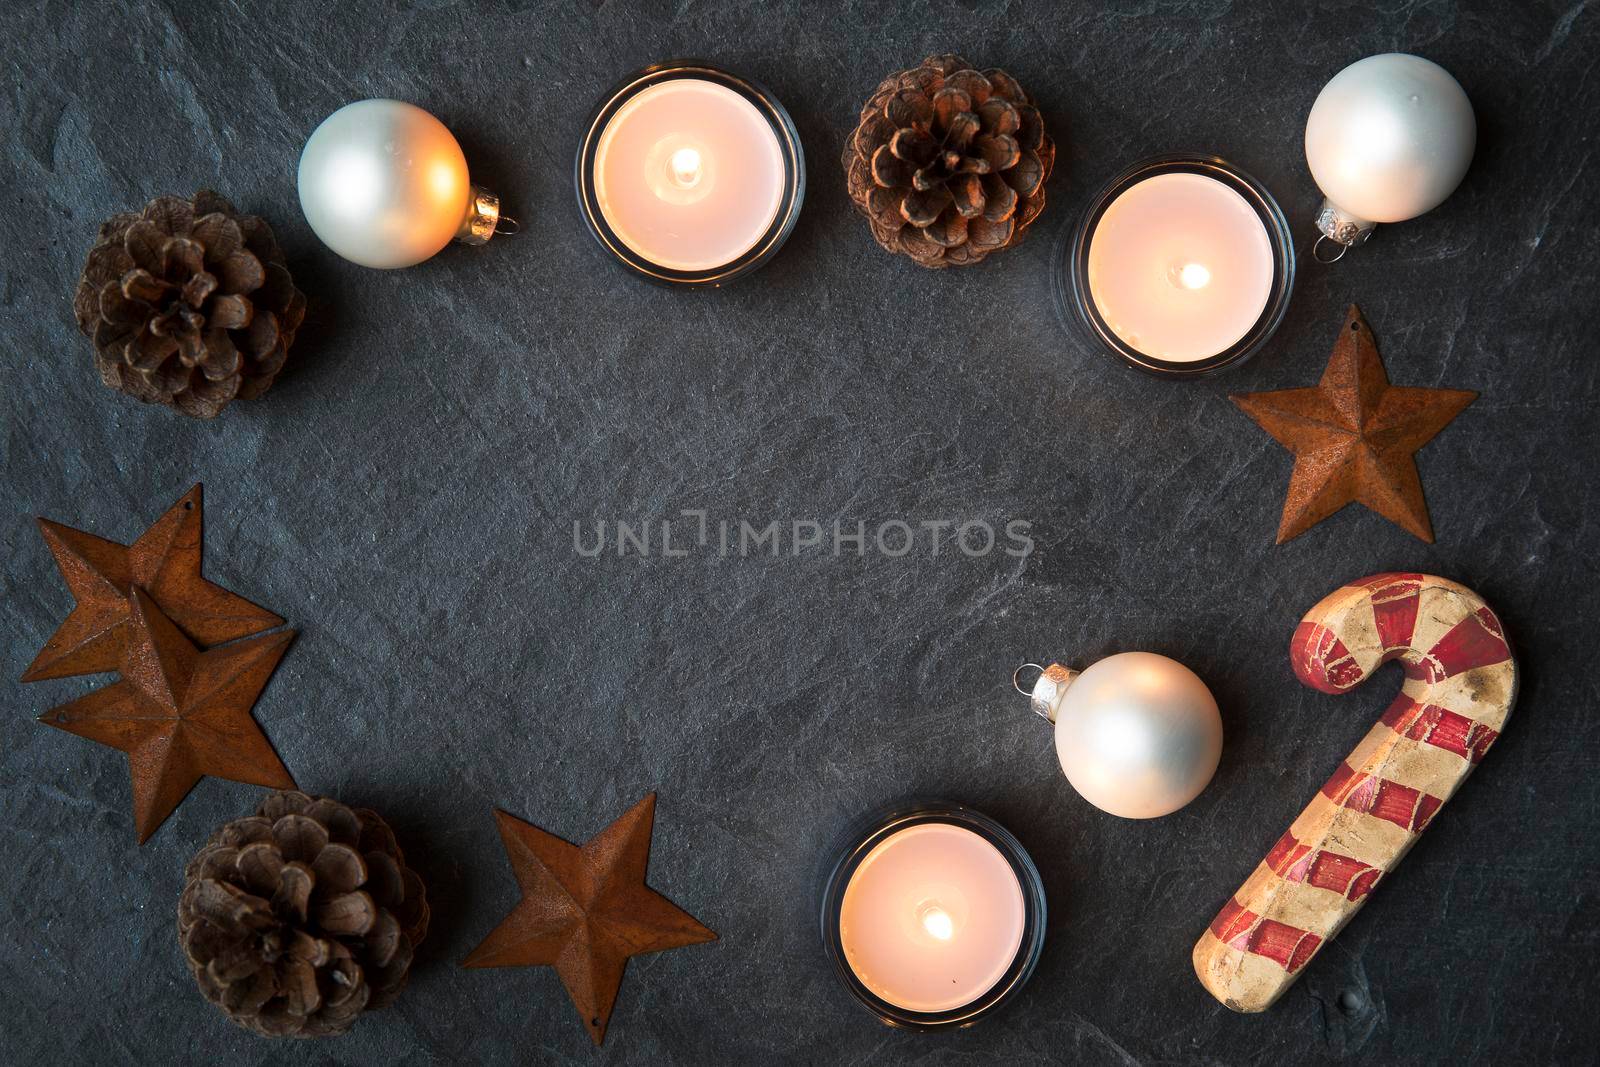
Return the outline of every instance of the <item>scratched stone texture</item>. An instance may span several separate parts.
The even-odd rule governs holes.
[[[404,998],[336,1042],[277,1046],[236,1029],[196,995],[174,939],[182,866],[215,825],[254,808],[259,789],[207,779],[143,849],[134,845],[125,758],[33,720],[105,679],[7,685],[0,735],[0,1024],[7,1063],[307,1063],[1582,1063],[1595,1055],[1600,937],[1600,721],[1594,661],[1600,396],[1594,231],[1600,13],[1583,0],[1509,4],[960,3],[737,3],[124,4],[14,1],[0,13],[5,92],[0,180],[0,543],[5,585],[0,670],[15,680],[71,604],[31,520],[35,514],[129,541],[197,480],[206,483],[208,575],[283,615],[301,631],[255,714],[303,787],[383,810],[428,881],[436,921]],[[1270,1013],[1240,1018],[1215,1003],[1192,977],[1188,952],[1201,929],[1389,701],[1398,672],[1341,699],[1298,686],[1285,653],[1299,615],[1343,581],[1390,568],[1439,572],[1479,590],[1503,617],[1524,669],[1522,701],[1502,741],[1372,902]],[[1097,186],[1133,158],[1187,146],[1225,154],[1275,191],[1301,240],[1300,276],[1288,318],[1264,354],[1228,375],[1195,383],[1158,382],[1115,365],[1061,328],[1049,299],[1053,244]],[[861,1012],[828,970],[815,926],[819,884],[831,842],[856,815],[905,794],[942,795],[984,808],[1016,832],[1041,866],[1051,908],[1046,953],[1020,999],[973,1030],[939,1036],[889,1032]],[[788,105],[806,145],[809,192],[794,237],[764,271],[726,291],[674,292],[637,282],[600,256],[573,205],[570,159],[595,97],[625,72],[675,54],[709,58],[761,79]],[[273,221],[312,307],[287,373],[269,395],[199,424],[104,390],[71,317],[70,292],[103,216],[205,185]],[[859,105],[882,75],[948,49],[1011,70],[1038,96],[1061,150],[1045,213],[1024,245],[970,271],[926,272],[881,252],[850,207],[836,160]],[[582,841],[652,788],[661,795],[650,881],[721,934],[721,942],[634,960],[598,1055],[551,971],[464,971],[457,964],[518,899],[491,817],[495,806]],[[1482,397],[1419,455],[1436,546],[1352,506],[1283,548],[1271,544],[1292,460],[1230,404],[1227,393],[1313,384],[1350,301],[1365,310],[1396,383],[1480,390]],[[300,145],[324,115],[371,95],[414,100],[457,130],[477,180],[499,191],[530,232],[390,274],[351,266],[320,247],[300,216],[293,182]],[[1307,259],[1317,195],[1302,158],[1302,122],[1321,84],[1348,61],[1389,49],[1420,51],[1456,74],[1478,110],[1479,154],[1461,190],[1428,217],[1392,226],[1332,270]],[[1079,800],[1057,770],[1049,734],[1008,686],[1014,664],[1053,657],[1075,666],[1130,648],[1167,652],[1195,668],[1220,698],[1228,739],[1217,780],[1192,806],[1156,823],[1119,822]],[[1030,521],[1033,554],[852,554],[719,555],[716,523]],[[675,547],[695,532],[682,510],[705,510],[713,542],[682,557],[576,553],[573,523],[676,521]]]

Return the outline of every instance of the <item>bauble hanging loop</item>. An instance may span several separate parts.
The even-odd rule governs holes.
[[[1023,689],[1021,672],[1036,665],[1026,664],[1013,675],[1013,686],[1029,697],[1033,711],[1054,724],[1057,755],[1067,780],[1089,803],[1115,816],[1137,819],[1155,818],[1176,811],[1198,796],[1212,778],[1220,760],[1223,731],[1217,703],[1202,680],[1182,664],[1167,657],[1142,651],[1108,656],[1080,672],[1055,664],[1042,668],[1031,689]]]
[[[303,212],[316,235],[337,254],[360,265],[382,269],[408,267],[432,257],[453,240],[472,245],[483,245],[494,235],[501,220],[499,197],[470,181],[466,160],[457,140],[445,125],[424,109],[398,100],[372,99],[348,104],[325,119],[309,137],[299,163],[298,190]]]
[[[1017,668],[1012,677],[1013,686],[1018,692],[1030,698],[1030,708],[1034,713],[1053,725],[1056,723],[1061,693],[1080,672],[1055,664],[1048,666],[1032,663],[1025,663]],[[1032,685],[1025,688],[1021,681],[1021,675],[1028,670],[1034,670],[1038,672]]]
[[[1368,57],[1344,68],[1325,85],[1310,111],[1305,132],[1305,151],[1311,174],[1325,197],[1315,222],[1321,234],[1312,253],[1320,262],[1336,262],[1348,247],[1366,242],[1376,224],[1409,220],[1437,207],[1457,188],[1468,168],[1475,150],[1476,128],[1472,106],[1460,84],[1442,67],[1422,57],[1399,52]],[[1330,257],[1321,250],[1327,241],[1338,247]]]

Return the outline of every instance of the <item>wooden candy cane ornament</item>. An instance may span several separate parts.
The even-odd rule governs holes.
[[[1194,948],[1193,962],[1201,984],[1224,1005],[1239,1012],[1259,1012],[1274,1004],[1325,942],[1333,938],[1395,866],[1497,738],[1517,696],[1516,670],[1498,618],[1476,592],[1431,574],[1379,574],[1342,587],[1316,605],[1298,625],[1289,649],[1294,670],[1305,685],[1336,695],[1360,685],[1385,661],[1400,659],[1406,676],[1400,694],[1215,918]]]

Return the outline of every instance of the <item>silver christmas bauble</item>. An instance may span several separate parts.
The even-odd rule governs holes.
[[[1439,65],[1415,55],[1392,53],[1368,57],[1344,68],[1327,83],[1312,106],[1305,130],[1305,151],[1311,174],[1326,198],[1317,222],[1324,235],[1346,246],[1364,240],[1375,223],[1397,222],[1416,217],[1436,207],[1454,191],[1466,173],[1475,149],[1476,129],[1472,106],[1458,82]]]
[[[440,121],[424,109],[398,100],[368,99],[347,105],[323,120],[306,143],[298,168],[298,190],[303,212],[316,235],[339,256],[363,266],[388,269],[411,266],[435,255],[454,238],[482,244],[493,232],[499,202],[470,183],[466,160],[456,139]]]
[[[1215,774],[1222,748],[1222,725],[1217,703],[1204,682],[1180,662],[1153,653],[1131,652],[1106,657],[1077,674],[1056,664],[1043,670],[1031,693],[1035,710],[1054,721],[1057,756],[1070,784],[1091,804],[1111,814],[1134,819],[1154,818],[1174,812],[1198,796]]]

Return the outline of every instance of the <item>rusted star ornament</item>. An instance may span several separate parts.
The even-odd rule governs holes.
[[[41,518],[37,523],[77,604],[21,676],[24,682],[117,670],[129,621],[129,594],[134,587],[143,588],[187,636],[205,647],[281,626],[283,619],[201,577],[202,537],[202,487],[197,484],[131,545],[126,546]]]
[[[1356,305],[1351,306],[1318,386],[1233,396],[1234,403],[1296,457],[1277,537],[1279,545],[1292,539],[1352,501],[1361,503],[1429,544],[1435,540],[1413,455],[1477,397],[1473,391],[1391,386],[1369,327]]]
[[[283,629],[201,652],[141,589],[135,588],[129,598],[118,682],[46,712],[40,722],[127,752],[130,769],[138,842],[145,842],[204,775],[272,788],[293,789],[296,785],[252,716],[251,709],[295,634]]]
[[[602,1043],[628,957],[715,940],[717,935],[645,884],[655,801],[653,792],[580,848],[499,810],[495,812],[500,834],[522,891],[522,901],[463,962],[471,968],[554,966],[596,1045]]]

